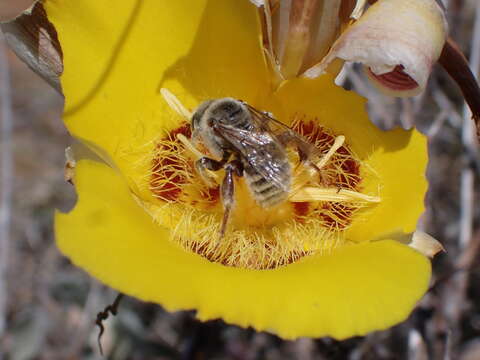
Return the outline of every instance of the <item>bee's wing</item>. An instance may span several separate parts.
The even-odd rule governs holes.
[[[318,158],[324,155],[313,145],[306,141],[304,137],[288,126],[277,120],[267,113],[256,109],[245,103],[244,104],[252,114],[252,119],[255,125],[261,129],[275,136],[279,141],[285,145],[293,142],[297,147],[299,149],[302,161],[304,160]]]
[[[285,169],[280,166],[277,157],[280,152],[284,156],[284,150],[273,136],[268,132],[255,129],[251,131],[237,128],[217,123],[214,128],[217,134],[227,141],[240,153],[241,157],[249,163],[249,165],[263,177],[285,192],[289,191],[289,182],[285,182]]]

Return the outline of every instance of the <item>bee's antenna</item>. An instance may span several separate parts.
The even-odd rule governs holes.
[[[171,109],[175,111],[178,114],[183,117],[187,120],[190,121],[192,117],[192,113],[180,102],[176,96],[167,89],[165,88],[161,88],[160,91],[161,94]]]

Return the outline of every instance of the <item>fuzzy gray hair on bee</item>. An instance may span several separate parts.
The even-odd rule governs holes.
[[[279,204],[287,199],[292,184],[292,169],[287,155],[286,146],[291,143],[296,146],[301,162],[321,171],[309,159],[314,151],[313,147],[303,137],[287,126],[275,119],[268,113],[257,110],[242,101],[231,98],[220,98],[203,102],[196,110],[191,118],[192,138],[195,142],[201,141],[215,159],[205,156],[196,161],[195,166],[197,172],[205,179],[209,179],[205,170],[217,171],[223,168],[225,172],[225,176],[221,185],[221,196],[224,209],[224,213],[220,231],[220,239],[224,236],[232,209],[234,205],[234,176],[244,177],[252,196],[259,205],[265,208],[269,208]]]

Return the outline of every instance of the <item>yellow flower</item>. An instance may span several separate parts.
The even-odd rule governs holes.
[[[78,152],[74,179],[79,201],[70,214],[56,214],[57,245],[73,262],[115,289],[144,300],[158,303],[170,310],[196,309],[199,320],[221,318],[230,323],[273,332],[285,338],[331,336],[340,339],[386,328],[405,319],[427,288],[430,276],[430,262],[422,253],[394,239],[415,230],[427,186],[424,176],[427,160],[426,139],[416,131],[395,130],[384,134],[370,123],[364,110],[365,101],[355,94],[336,87],[328,74],[314,79],[294,79],[283,82],[278,89],[272,87],[272,79],[263,56],[260,39],[260,25],[255,5],[237,0],[140,1],[73,1],[47,0],[44,8],[57,31],[63,52],[65,70],[61,80],[66,100],[64,120],[70,132],[97,155]],[[166,102],[162,94],[174,94],[187,109],[195,109],[203,100],[230,96],[244,101],[258,109],[265,110],[303,134],[324,153],[316,165],[322,166],[322,180],[316,181],[299,165],[295,171],[294,189],[288,200],[273,210],[262,209],[252,200],[242,180],[237,180],[237,205],[224,238],[218,242],[218,230],[223,211],[218,196],[218,178],[209,188],[191,167],[197,151],[190,147],[185,119]],[[293,151],[288,151],[293,163],[299,162]],[[211,173],[221,180],[223,172]]]

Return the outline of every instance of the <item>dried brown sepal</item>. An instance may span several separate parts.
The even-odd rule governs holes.
[[[480,139],[480,87],[468,64],[467,60],[453,39],[448,38],[438,62],[447,72],[457,84],[462,92],[464,98],[472,113],[473,120],[475,121],[477,131],[477,135]]]
[[[10,47],[22,61],[24,61],[31,69],[45,80],[54,88],[61,93],[61,87],[59,77],[63,71],[63,56],[61,48],[55,28],[48,20],[45,11],[41,2],[37,2],[34,6],[12,21],[0,24],[0,26]]]

